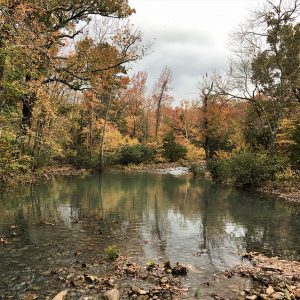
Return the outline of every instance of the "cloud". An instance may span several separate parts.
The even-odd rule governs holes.
[[[189,99],[197,97],[198,92],[199,80],[204,73],[222,72],[228,67],[228,61],[229,51],[227,47],[228,41],[228,36],[232,31],[247,15],[245,8],[251,4],[253,5],[260,0],[245,0],[241,1],[233,0],[201,0],[196,1],[186,0],[169,1],[155,0],[131,0],[130,2],[137,11],[136,15],[132,18],[132,22],[143,32],[144,37],[144,41],[153,42],[153,46],[150,54],[133,66],[130,74],[142,70],[146,70],[149,75],[148,89],[150,90],[165,65],[171,66],[173,73],[173,92],[177,105],[184,97]]]

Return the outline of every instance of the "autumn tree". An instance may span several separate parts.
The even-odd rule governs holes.
[[[116,18],[123,18],[129,16],[133,11],[125,0],[112,1],[108,0],[90,1],[86,0],[72,1],[29,1],[2,1],[1,10],[1,23],[0,34],[4,48],[0,49],[2,62],[9,61],[16,51],[26,63],[22,64],[17,60],[18,65],[13,68],[23,72],[18,75],[18,80],[25,91],[21,93],[23,112],[21,131],[24,135],[31,124],[32,111],[36,98],[36,85],[41,85],[59,82],[75,90],[85,89],[89,86],[91,77],[108,69],[117,67],[127,62],[137,59],[139,55],[132,49],[140,39],[140,33],[132,34],[128,27],[120,29],[111,39],[113,45],[107,43],[93,43],[88,38],[76,47],[76,54],[70,57],[66,51],[61,51],[63,46],[70,41],[74,40],[83,32],[83,28],[89,24],[93,15]],[[92,65],[90,61],[98,59],[102,53],[101,65]],[[6,46],[13,49],[11,55]],[[107,54],[111,51],[113,52],[112,56]],[[0,68],[5,69],[6,63]],[[107,58],[103,61],[103,54]],[[32,39],[36,43],[31,43]],[[96,56],[94,51],[98,51]]]
[[[209,101],[213,98],[214,78],[208,78],[208,77],[207,73],[206,76],[202,78],[201,87],[201,96],[202,104],[201,108],[200,108],[203,114],[203,133],[204,137],[203,146],[205,153],[205,157],[207,161],[210,157],[210,153],[209,148],[210,137],[208,131],[209,123],[208,119],[208,115],[209,111],[208,112]]]
[[[153,90],[152,97],[155,103],[156,109],[155,133],[155,141],[158,142],[158,135],[161,122],[162,113],[162,109],[165,105],[170,104],[173,98],[171,97],[169,93],[171,89],[171,87],[172,73],[170,68],[166,66],[163,70],[154,86]]]
[[[300,27],[299,20],[300,4],[299,0],[279,0],[275,1],[266,1],[265,7],[255,12],[247,24],[241,26],[239,31],[235,33],[233,42],[235,43],[235,59],[233,61],[229,75],[229,79],[219,83],[218,87],[221,92],[228,97],[249,101],[258,117],[262,126],[267,128],[269,137],[267,149],[274,149],[277,135],[284,115],[291,109],[299,104],[300,44]]]
[[[129,122],[128,127],[129,125],[129,132],[130,136],[144,140],[147,134],[146,131],[147,124],[146,123],[146,106],[147,106],[145,93],[146,91],[147,72],[139,72],[133,75],[131,79],[130,85],[126,92],[124,96],[125,98],[124,100],[126,104],[126,109],[128,116]]]

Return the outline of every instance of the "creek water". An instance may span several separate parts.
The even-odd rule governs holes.
[[[0,196],[0,237],[8,242],[0,244],[0,299],[21,299],[25,292],[31,291],[45,299],[50,299],[59,291],[64,288],[63,284],[48,273],[61,268],[72,268],[79,260],[89,263],[104,258],[104,248],[113,244],[117,245],[121,253],[142,261],[153,260],[168,260],[191,266],[196,271],[188,280],[188,284],[196,285],[209,279],[214,273],[228,269],[240,262],[241,254],[245,252],[258,251],[269,256],[279,256],[286,259],[300,260],[300,208],[257,193],[243,191],[194,178],[188,174],[177,176],[170,174],[128,173],[117,172],[99,175],[64,177],[57,177],[48,182],[32,187],[24,187],[14,192],[4,193]]]

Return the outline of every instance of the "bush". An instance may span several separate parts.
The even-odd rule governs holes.
[[[276,173],[283,170],[285,166],[285,161],[276,156],[272,156],[268,154],[263,152],[257,153],[250,152],[245,150],[232,155],[230,162],[232,176],[236,184],[245,187],[259,186],[265,182],[270,180],[274,180]]]
[[[281,171],[286,167],[286,161],[283,159],[276,156],[273,156],[265,152],[254,153],[248,150],[244,150],[233,154],[228,158],[224,158],[220,159],[216,158],[208,162],[207,166],[212,175],[213,179],[220,182],[232,182],[236,185],[244,187],[255,187],[260,185],[269,180],[275,180],[276,174]]]
[[[70,151],[66,154],[67,158],[66,160],[69,164],[70,163],[78,168],[84,168],[89,169],[98,170],[100,166],[100,160],[99,155],[96,154],[91,156],[90,154],[85,151],[81,150],[77,150],[79,151]]]
[[[211,174],[212,177],[215,181],[220,182],[227,182],[230,176],[230,169],[229,160],[225,158],[212,158],[214,159],[210,159],[207,163],[207,168]]]
[[[205,171],[206,169],[204,165],[203,164],[199,165],[201,164],[192,164],[189,169],[190,173],[191,171],[195,177],[204,177],[205,175]]]
[[[120,149],[118,156],[119,156],[119,163],[126,165],[131,164],[140,164],[140,163],[153,161],[156,153],[156,150],[146,145],[144,145],[138,144],[140,145],[124,146]]]
[[[187,148],[180,144],[176,143],[174,134],[173,132],[169,132],[165,137],[163,141],[163,155],[172,162],[178,161],[180,159],[184,159],[186,156],[187,152]]]

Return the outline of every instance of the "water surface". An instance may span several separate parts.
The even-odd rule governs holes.
[[[231,267],[240,262],[240,253],[258,251],[270,256],[278,256],[288,259],[300,260],[300,208],[274,199],[269,199],[257,193],[242,191],[195,179],[189,175],[175,176],[171,174],[145,174],[112,173],[108,174],[87,176],[59,177],[39,186],[22,188],[16,192],[2,194],[0,200],[0,236],[10,242],[6,245],[0,245],[0,294],[5,300],[9,295],[15,300],[26,291],[31,291],[44,296],[53,294],[63,288],[63,284],[46,275],[51,270],[63,267],[71,267],[78,262],[78,256],[89,263],[96,258],[103,259],[103,248],[116,243],[122,253],[143,260],[168,260],[194,266],[197,271],[197,276],[193,276],[189,283],[193,285],[204,282],[215,273]]]

